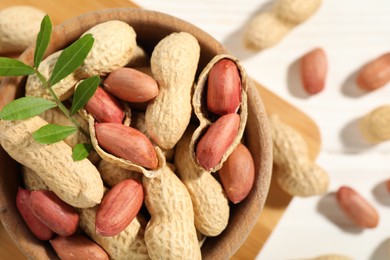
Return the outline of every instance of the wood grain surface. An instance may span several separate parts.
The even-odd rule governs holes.
[[[263,246],[275,226],[278,222],[291,199],[291,197],[282,191],[272,179],[270,190],[266,204],[254,228],[246,241],[232,258],[233,260],[244,259],[254,259]],[[94,0],[72,1],[48,0],[34,1],[36,0],[2,0],[0,3],[0,9],[12,5],[28,5],[37,7],[47,12],[51,18],[54,24],[58,24],[70,18],[87,12],[109,8],[122,7],[134,7],[136,5],[126,0]],[[278,113],[283,121],[289,124],[303,134],[304,137],[308,144],[311,158],[315,158],[320,150],[321,142],[320,133],[315,123],[304,113],[286,102],[261,85],[256,83],[268,114]],[[19,250],[9,238],[1,224],[0,226],[0,259],[25,259]]]

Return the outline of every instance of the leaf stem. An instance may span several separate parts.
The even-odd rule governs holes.
[[[87,137],[89,137],[89,136],[88,132],[84,130],[78,122],[72,117],[67,109],[59,99],[55,93],[54,92],[48,81],[46,79],[38,70],[39,69],[35,69],[35,73],[40,81],[42,82],[43,86],[47,89],[54,100],[54,101],[62,112],[63,112],[68,119],[72,121],[72,122],[79,130],[79,131]]]

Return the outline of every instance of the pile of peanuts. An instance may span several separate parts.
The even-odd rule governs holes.
[[[191,34],[184,32],[173,33],[160,40],[150,55],[137,45],[136,33],[130,25],[122,21],[114,20],[96,25],[84,33],[91,33],[95,40],[93,47],[82,66],[53,87],[54,92],[65,105],[70,103],[75,89],[83,79],[96,75],[101,76],[101,84],[93,96],[76,117],[82,127],[89,130],[90,138],[76,133],[55,144],[40,144],[33,140],[32,133],[47,123],[67,125],[72,124],[56,107],[37,116],[24,120],[0,122],[0,143],[10,156],[23,166],[23,178],[25,186],[19,188],[16,200],[18,210],[33,234],[40,240],[48,240],[61,259],[82,259],[90,257],[97,259],[180,259],[184,256],[189,259],[201,259],[201,246],[206,237],[217,237],[228,225],[231,205],[243,201],[252,189],[255,177],[254,161],[250,152],[242,142],[247,119],[247,90],[248,82],[245,71],[236,59],[229,55],[217,55],[203,68],[198,68],[201,49],[196,39]],[[52,98],[34,74],[26,79],[25,96]],[[92,143],[94,150],[86,160],[73,161],[71,148],[78,143]],[[38,68],[44,76],[49,77],[62,50],[49,55]],[[200,69],[202,73],[197,77],[196,72]]]

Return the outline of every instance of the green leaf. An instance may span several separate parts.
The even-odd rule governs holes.
[[[100,80],[99,76],[94,76],[84,80],[78,85],[76,89],[73,97],[73,101],[70,114],[73,115],[80,109],[84,106],[93,95],[99,86]]]
[[[28,75],[36,73],[35,72],[34,68],[29,66],[18,60],[10,58],[2,57],[0,57],[0,76],[23,76]]]
[[[0,113],[0,119],[7,120],[17,120],[29,118],[38,115],[47,110],[51,108],[56,107],[56,102],[52,101],[42,98],[32,97],[22,97],[11,102],[6,105]]]
[[[39,31],[36,42],[36,48],[34,54],[34,68],[38,68],[40,63],[41,63],[43,56],[48,46],[50,40],[52,29],[52,24],[50,19],[48,15],[46,15],[43,19],[41,23],[40,31]]]
[[[92,144],[88,144],[80,143],[81,144],[77,144],[73,149],[72,153],[72,157],[74,161],[79,161],[84,159],[87,158],[89,154],[93,147]]]
[[[45,144],[50,144],[58,142],[64,139],[68,136],[76,132],[78,128],[71,126],[64,126],[52,124],[48,124],[35,131],[32,136],[35,140],[40,143]]]
[[[91,34],[87,34],[80,38],[71,45],[62,51],[53,69],[52,75],[49,80],[49,84],[52,86],[70,74],[80,66],[83,62],[90,51],[93,45],[94,39]]]

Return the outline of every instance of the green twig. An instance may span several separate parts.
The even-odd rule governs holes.
[[[89,136],[88,132],[84,130],[81,126],[70,114],[68,110],[59,99],[46,79],[37,69],[35,69],[35,73],[38,78],[42,83],[44,87],[48,90],[54,100],[54,101],[62,112],[64,113],[66,117],[72,121],[72,122],[76,127],[79,131],[87,137],[89,137]]]

